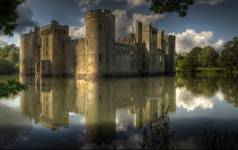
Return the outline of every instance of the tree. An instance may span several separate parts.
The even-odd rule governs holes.
[[[234,37],[232,41],[229,41],[225,44],[224,49],[221,54],[220,62],[222,67],[227,71],[231,72],[230,73],[234,70],[238,69],[238,37]]]
[[[194,0],[146,0],[149,1],[151,4],[151,9],[150,7],[151,11],[152,11],[156,13],[162,14],[169,13],[173,13],[175,12],[179,14],[179,16],[184,17],[187,15],[187,12],[190,6],[192,6],[194,4]]]
[[[15,64],[19,63],[19,47],[18,47],[13,44],[11,45],[7,45],[2,48],[0,48],[0,58],[3,58],[13,62]]]
[[[185,57],[185,56],[179,54],[176,58],[176,67],[179,69],[181,69],[184,63]]]
[[[200,66],[199,59],[200,61],[200,53],[202,50],[202,48],[198,47],[193,48],[186,56],[184,56],[178,55],[176,64],[177,62],[177,67],[183,72],[193,72],[197,69],[196,68]]]
[[[200,61],[201,67],[215,67],[217,64],[218,58],[219,60],[219,55],[215,50],[215,49],[210,46],[207,46],[203,48],[200,54]]]
[[[0,59],[0,74],[9,74],[17,72],[16,71],[14,64],[14,63],[8,60],[1,58]]]
[[[0,32],[2,32],[7,35],[13,35],[12,31],[13,32],[17,25],[17,20],[19,17],[17,11],[17,7],[25,1],[23,0],[0,0]]]

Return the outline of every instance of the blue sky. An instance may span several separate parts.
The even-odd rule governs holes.
[[[180,17],[176,14],[170,14],[162,15],[154,14],[149,11],[149,7],[145,0],[27,0],[27,3],[23,6],[19,8],[20,15],[22,19],[19,22],[19,28],[17,29],[14,37],[9,38],[0,34],[0,41],[5,42],[19,44],[19,34],[25,32],[29,31],[29,28],[36,24],[39,25],[46,25],[53,19],[59,20],[61,24],[66,24],[70,26],[73,26],[72,31],[73,36],[83,36],[84,29],[83,16],[87,9],[104,8],[112,10],[114,14],[117,18],[116,29],[117,36],[119,37],[124,35],[131,31],[131,27],[135,19],[141,20],[145,24],[152,23],[160,29],[164,30],[168,33],[172,33],[177,35],[177,52],[187,52],[194,46],[201,46],[212,45],[218,50],[220,50],[225,42],[232,39],[234,36],[238,36],[238,15],[237,11],[238,7],[238,0],[196,0],[196,5],[192,6],[189,11],[187,17],[183,18]]]

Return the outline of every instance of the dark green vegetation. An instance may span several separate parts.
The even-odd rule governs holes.
[[[13,35],[13,32],[17,26],[17,20],[19,17],[17,11],[17,7],[25,1],[23,0],[0,0],[0,32],[2,32],[7,35]]]
[[[221,66],[226,70],[224,71],[233,72],[234,70],[238,70],[238,37],[234,37],[232,41],[227,42],[224,47],[224,50],[222,51],[220,60]]]
[[[0,82],[0,98],[4,98],[4,97],[6,98],[10,96],[11,95],[15,95],[19,92],[23,90],[26,90],[27,87],[19,82],[15,80],[9,80],[6,82]]]
[[[194,0],[146,0],[149,1],[151,4],[151,9],[150,7],[151,11],[152,11],[156,13],[162,14],[169,13],[174,13],[174,12],[179,14],[179,16],[184,17],[187,15],[187,12],[189,8],[190,7],[195,3]]]
[[[8,45],[6,46],[1,48],[0,46],[0,74],[9,74],[18,73],[19,67],[19,48],[17,46],[13,45]]]
[[[178,55],[176,60],[177,66],[177,71],[184,73],[190,73],[199,72],[208,73],[206,72],[213,73],[226,71],[224,72],[229,73],[234,73],[236,72],[234,71],[238,69],[238,39],[236,36],[232,41],[228,41],[225,45],[223,50],[220,55],[219,53],[215,51],[215,49],[209,46],[207,46],[203,48],[197,47],[193,48],[190,52],[185,55]]]

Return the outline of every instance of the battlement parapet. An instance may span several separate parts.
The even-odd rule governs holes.
[[[96,9],[94,10],[90,10],[86,12],[85,16],[85,20],[89,19],[90,18],[106,17],[110,17],[115,18],[115,17],[110,10],[104,9]]]

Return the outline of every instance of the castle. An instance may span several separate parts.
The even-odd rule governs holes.
[[[136,21],[135,27],[136,31],[128,36],[117,40],[115,38],[115,16],[108,10],[100,10],[88,10],[85,15],[85,26],[86,30],[85,37],[80,39],[72,39],[69,35],[69,26],[60,25],[56,20],[52,21],[51,24],[43,27],[35,27],[34,30],[29,33],[21,35],[20,48],[20,74],[23,75],[50,76],[65,76],[88,77],[110,77],[133,76],[146,76],[163,74],[168,73],[175,73],[175,36],[171,35],[165,35],[164,31],[160,31],[151,25],[143,25],[140,21]]]

